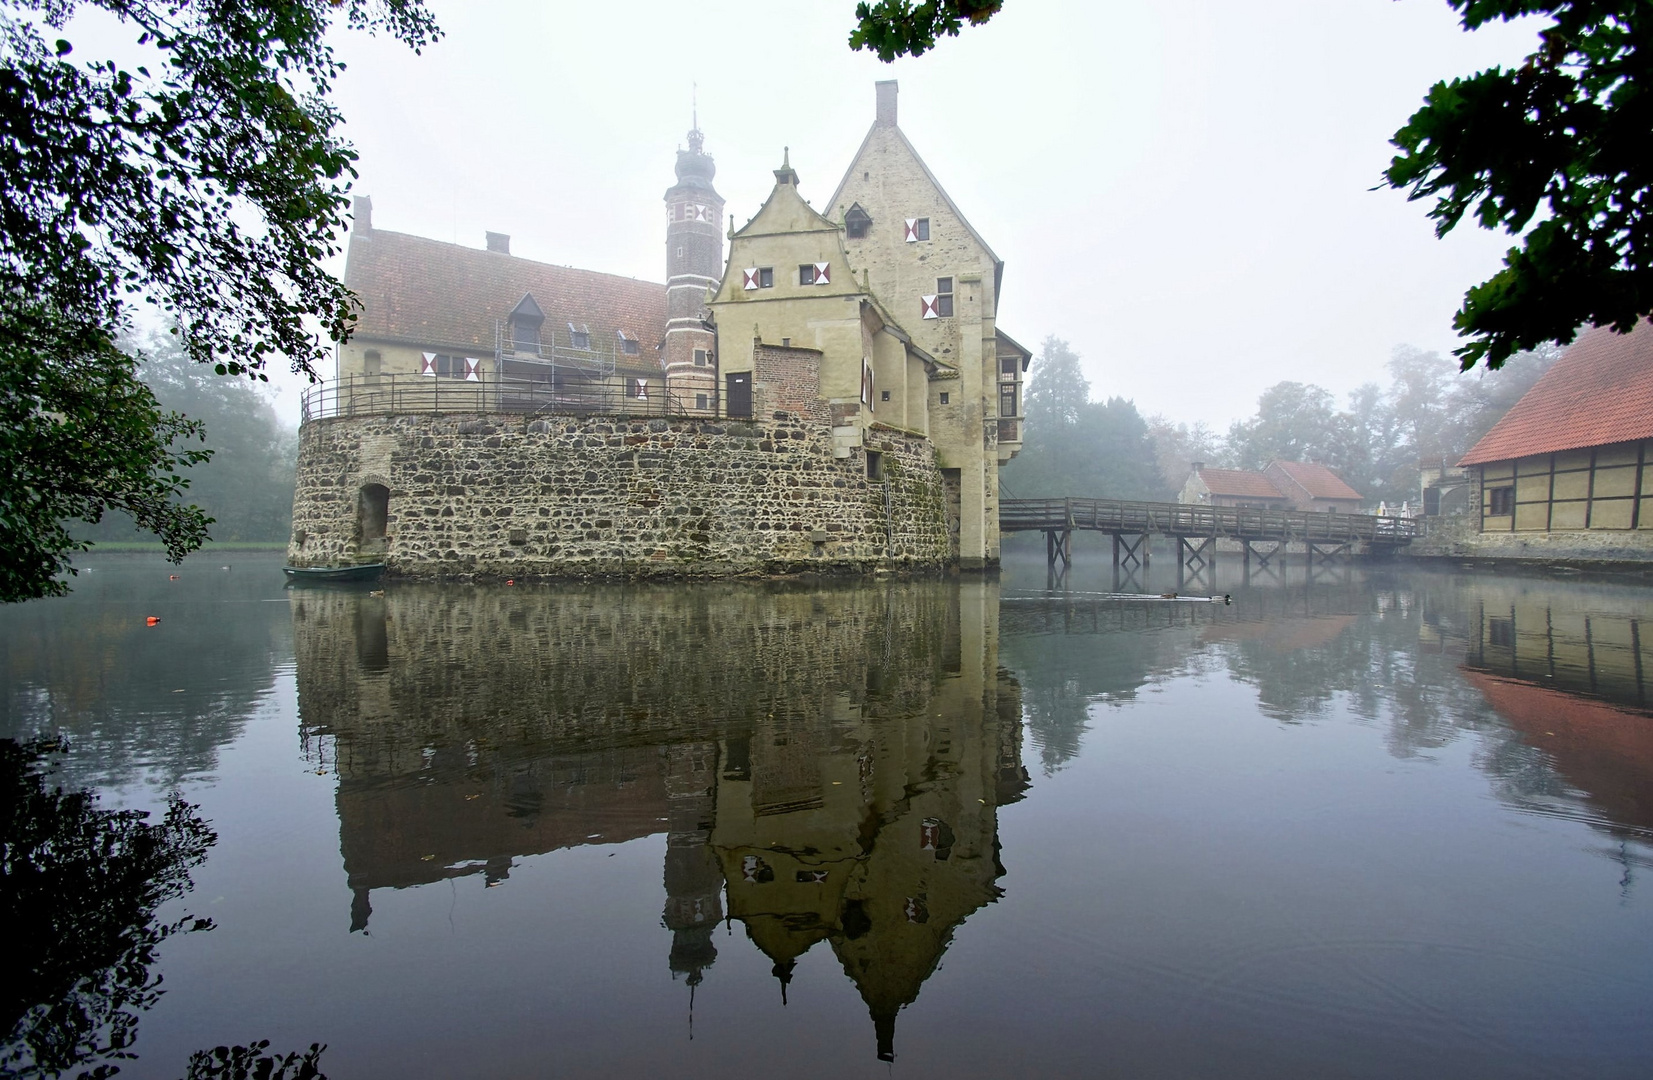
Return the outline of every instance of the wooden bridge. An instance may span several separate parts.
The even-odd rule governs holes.
[[[1239,540],[1248,573],[1254,558],[1264,568],[1291,543],[1303,544],[1308,565],[1351,554],[1357,545],[1380,549],[1405,545],[1424,535],[1424,520],[1383,516],[1100,499],[1068,498],[1060,499],[1001,499],[999,515],[1001,532],[1043,531],[1047,538],[1047,558],[1052,568],[1065,571],[1071,560],[1071,535],[1077,529],[1112,534],[1114,567],[1128,571],[1149,566],[1149,537],[1163,536],[1175,538],[1179,575],[1185,567],[1194,574],[1204,574],[1214,565],[1217,539]]]

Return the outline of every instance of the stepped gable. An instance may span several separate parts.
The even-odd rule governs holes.
[[[506,254],[377,229],[362,229],[351,236],[344,283],[358,295],[362,307],[355,337],[494,352],[495,321],[505,319],[524,296],[531,293],[551,324],[571,322],[588,326],[594,340],[613,337],[618,330],[652,348],[665,337],[667,291],[662,284],[597,272],[547,264]]]
[[[1280,460],[1271,463],[1305,490],[1313,499],[1359,500],[1364,497],[1344,481],[1335,471],[1324,465]]]
[[[1198,471],[1200,478],[1213,496],[1265,498],[1279,500],[1285,497],[1263,473],[1248,470],[1202,468]]]
[[[1462,467],[1562,451],[1653,438],[1653,324],[1644,318],[1629,334],[1620,334],[1607,327],[1595,327],[1584,333],[1538,381],[1458,462]]]

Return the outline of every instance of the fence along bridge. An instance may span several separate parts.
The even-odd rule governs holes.
[[[1038,531],[1046,533],[1048,562],[1053,571],[1065,572],[1071,562],[1071,534],[1078,529],[1112,534],[1114,569],[1128,572],[1148,568],[1150,536],[1174,537],[1179,570],[1202,576],[1214,566],[1218,539],[1239,540],[1248,573],[1254,558],[1263,569],[1291,543],[1303,544],[1308,566],[1351,554],[1358,543],[1382,549],[1403,546],[1424,534],[1423,520],[1384,516],[1101,499],[1067,498],[1059,499],[1002,499],[999,512],[1001,532]]]

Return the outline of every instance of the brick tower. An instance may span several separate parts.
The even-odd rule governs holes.
[[[714,159],[703,151],[704,138],[697,119],[688,136],[688,150],[678,150],[676,165],[677,183],[664,194],[667,211],[667,331],[662,356],[673,405],[686,410],[711,412],[716,409],[717,363],[714,334],[708,327],[707,294],[720,283],[724,268],[723,243],[723,200],[713,187]]]

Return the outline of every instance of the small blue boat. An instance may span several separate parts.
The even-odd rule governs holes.
[[[387,567],[382,562],[338,567],[304,567],[284,566],[283,571],[291,582],[316,583],[363,583],[377,581]]]

